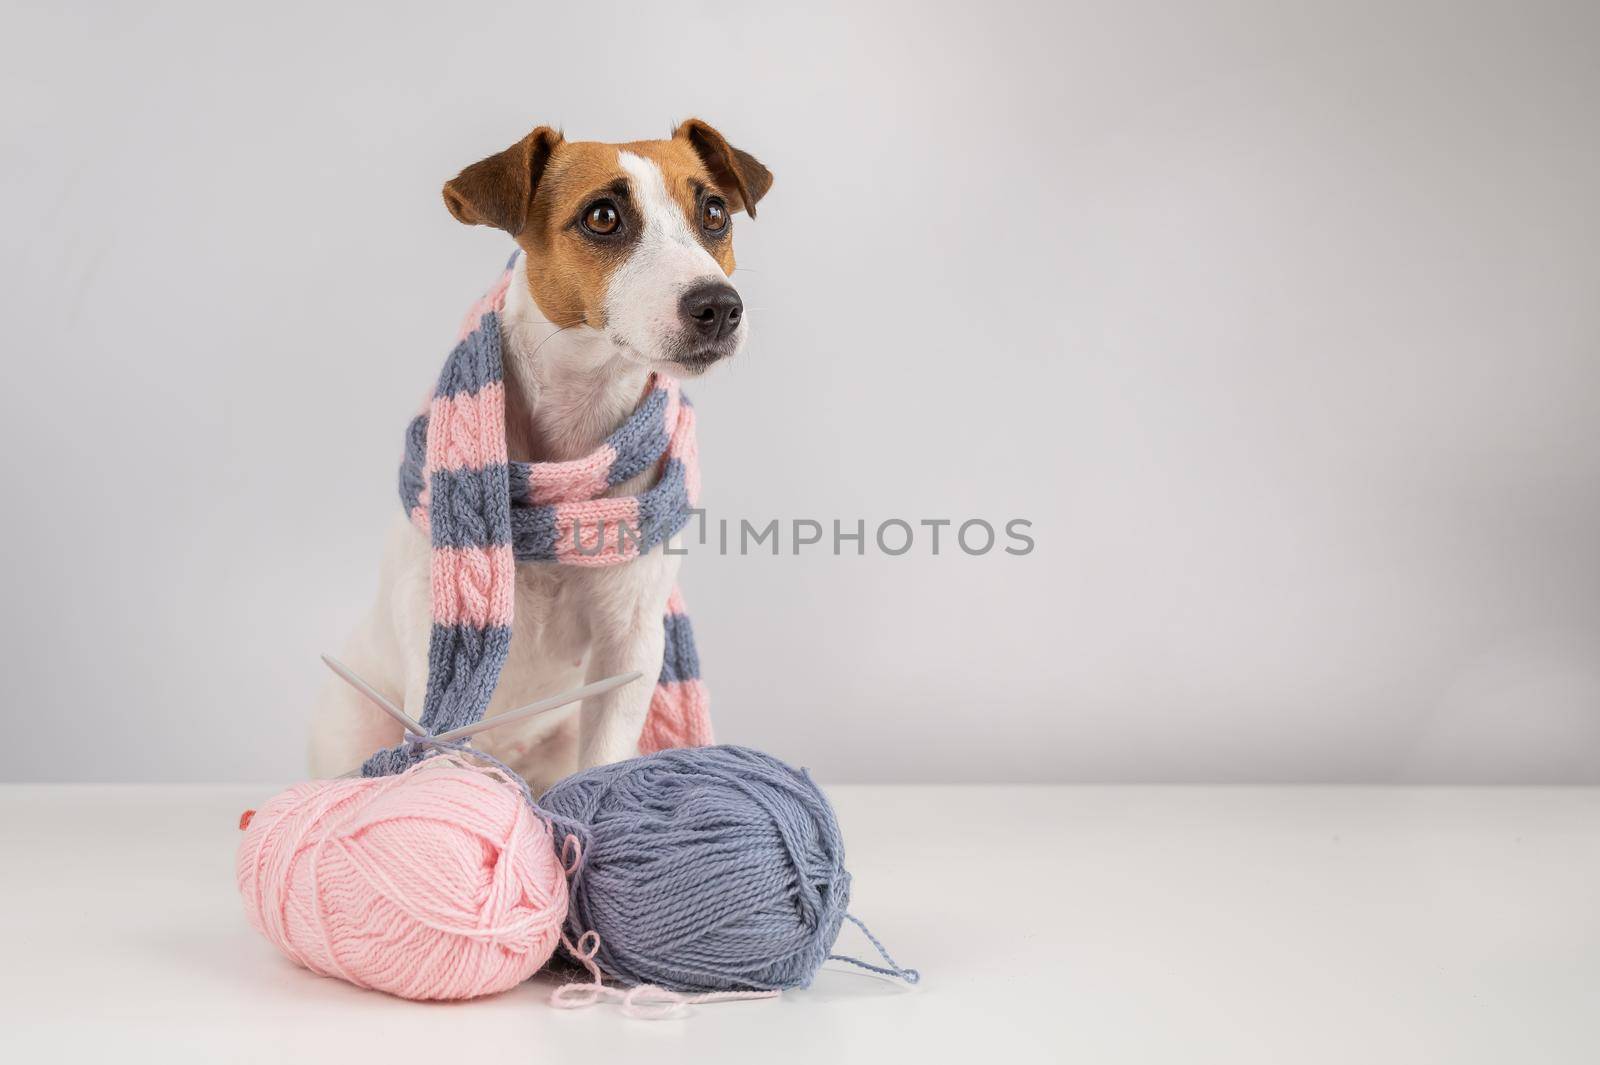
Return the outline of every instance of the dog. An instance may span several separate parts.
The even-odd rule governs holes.
[[[442,188],[445,205],[458,222],[496,227],[512,236],[519,248],[501,318],[507,449],[512,461],[566,461],[592,453],[633,411],[653,374],[694,378],[742,351],[750,329],[734,274],[733,214],[751,214],[773,183],[768,169],[700,119],[680,123],[668,139],[623,143],[573,142],[549,127],[538,127],[512,147],[468,166]],[[626,564],[597,568],[539,564],[518,565],[511,645],[486,717],[605,677],[638,670],[643,678],[582,703],[481,735],[474,743],[542,789],[575,771],[635,756],[663,658],[662,616],[681,560],[660,545]],[[341,650],[349,666],[414,718],[421,717],[428,672],[430,628],[430,546],[427,536],[400,514],[383,549],[378,597]],[[330,676],[319,695],[311,731],[310,766],[315,776],[333,776],[354,768],[375,751],[402,741],[401,727],[351,688]],[[611,494],[632,494],[649,485],[653,470],[613,487]]]

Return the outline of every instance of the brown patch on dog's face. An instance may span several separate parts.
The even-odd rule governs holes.
[[[753,207],[771,184],[771,175],[753,158],[730,147],[714,129],[695,119],[681,125],[670,139],[624,143],[570,142],[542,127],[508,150],[475,164],[445,186],[445,198],[453,214],[463,222],[495,225],[511,233],[526,253],[530,293],[541,312],[556,326],[583,324],[606,331],[619,305],[649,307],[649,323],[629,322],[614,339],[657,359],[670,343],[636,335],[669,332],[668,317],[676,318],[678,297],[714,265],[725,278],[735,270],[732,213]],[[710,258],[702,270],[685,257],[696,244]]]
[[[535,301],[548,320],[561,326],[582,322],[601,330],[605,323],[604,304],[612,273],[628,257],[629,233],[629,197],[616,146],[594,142],[568,142],[554,154],[534,197],[528,224],[515,237],[527,255],[529,286]],[[589,229],[591,205],[610,204],[620,218],[618,231],[608,236]]]

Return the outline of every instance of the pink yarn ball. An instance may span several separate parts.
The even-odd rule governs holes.
[[[281,792],[251,817],[238,853],[237,878],[250,922],[290,959],[312,971],[410,999],[465,999],[504,991],[529,978],[551,957],[567,910],[567,883],[547,828],[518,791],[491,773],[446,757],[432,758],[397,776],[301,783]]]

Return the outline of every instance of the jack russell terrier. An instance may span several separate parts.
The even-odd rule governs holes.
[[[704,122],[689,119],[667,139],[616,144],[566,141],[560,132],[541,126],[512,147],[466,168],[442,189],[447,209],[463,224],[496,226],[518,244],[498,317],[503,379],[505,452],[511,463],[569,463],[594,454],[633,414],[654,381],[697,376],[743,349],[749,330],[740,294],[729,280],[735,268],[732,214],[753,209],[773,183],[768,169]],[[659,543],[622,565],[517,565],[508,649],[484,714],[488,717],[602,677],[638,671],[643,678],[568,708],[488,733],[477,745],[524,776],[538,792],[577,770],[637,755],[667,643],[662,621],[674,589],[679,559]],[[349,666],[414,718],[424,717],[434,616],[430,537],[401,516],[389,534],[382,557],[378,598],[341,652]],[[350,687],[330,677],[319,696],[310,743],[311,769],[318,776],[337,776],[403,739],[399,725]],[[608,488],[604,496],[627,496],[649,488],[659,469],[653,465]]]

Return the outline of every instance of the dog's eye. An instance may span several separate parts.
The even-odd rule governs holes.
[[[584,228],[595,235],[606,236],[616,233],[621,224],[621,217],[614,203],[608,200],[601,200],[592,204],[585,210],[582,221]]]
[[[702,209],[702,226],[707,232],[714,233],[721,232],[726,227],[728,219],[726,204],[721,200],[713,197],[706,200]]]

